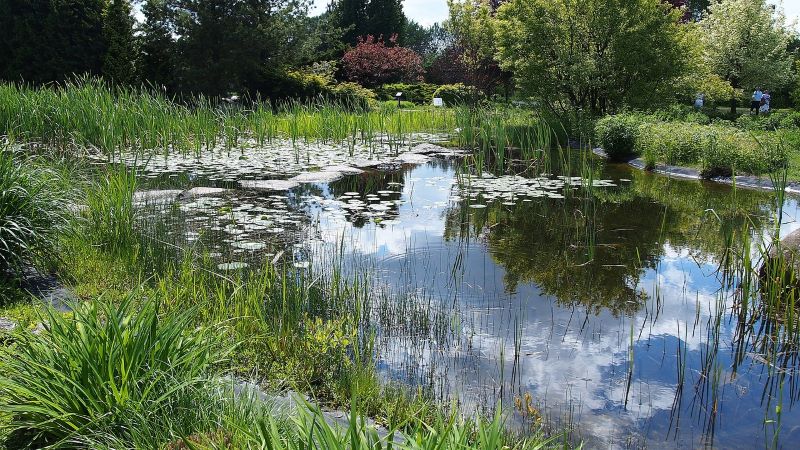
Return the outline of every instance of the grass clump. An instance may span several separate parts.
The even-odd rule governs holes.
[[[134,229],[136,217],[133,199],[137,186],[136,175],[131,171],[124,168],[111,169],[111,170],[101,178],[94,188],[89,190],[87,197],[87,225],[86,230],[95,245],[115,253],[134,248],[137,240],[137,236]]]
[[[57,173],[26,158],[16,157],[13,152],[7,149],[0,149],[0,282],[5,274],[15,278],[20,277],[25,268],[29,265],[45,262],[53,257],[59,229],[65,224],[66,198],[65,193],[55,188],[59,183],[54,183]]]
[[[11,426],[18,438],[42,445],[66,445],[95,432],[121,433],[137,415],[165,417],[172,413],[183,395],[206,383],[214,365],[224,356],[208,329],[197,329],[188,333],[192,311],[162,316],[158,303],[146,301],[139,306],[130,298],[115,306],[101,300],[76,306],[70,317],[49,310],[43,318],[47,330],[39,334],[20,333],[13,347],[3,349],[4,354],[0,384],[1,410],[11,415]]]

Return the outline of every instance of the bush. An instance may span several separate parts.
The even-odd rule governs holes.
[[[0,276],[7,272],[16,277],[21,276],[26,265],[39,263],[53,256],[58,232],[65,221],[66,198],[55,182],[57,175],[51,170],[42,168],[30,160],[17,160],[11,151],[0,149]]]
[[[308,101],[319,100],[336,103],[349,109],[360,110],[367,109],[377,100],[374,92],[356,83],[346,82],[334,84],[329,76],[319,74],[300,72],[290,72],[288,78],[294,86],[292,90],[295,99]]]
[[[381,100],[396,100],[395,96],[398,91],[403,93],[402,99],[408,101],[421,105],[430,104],[439,85],[422,83],[418,84],[413,84],[396,83],[392,84],[386,84],[375,90]]]
[[[342,58],[342,71],[346,79],[368,87],[375,87],[392,82],[414,83],[422,81],[423,70],[421,57],[411,49],[396,46],[396,38],[393,37],[388,45],[372,36],[368,36],[357,43],[356,47],[347,51]]]
[[[166,416],[173,412],[173,405],[181,393],[204,385],[219,352],[210,332],[190,328],[192,320],[191,312],[168,316],[160,316],[158,305],[148,300],[138,309],[131,298],[115,306],[100,300],[82,305],[75,305],[72,318],[51,310],[43,319],[47,330],[39,334],[20,333],[14,349],[5,349],[3,374],[0,378],[0,396],[4,403],[3,408],[12,415],[11,426],[18,433],[28,433],[31,440],[43,444],[63,443],[92,431],[121,432],[127,419],[138,414],[150,417]]]
[[[737,118],[735,122],[736,127],[743,130],[756,131],[772,131],[784,129],[794,129],[800,127],[800,112],[785,110],[776,110],[768,114],[755,115],[745,114]]]
[[[472,105],[476,105],[485,99],[485,95],[480,90],[473,86],[468,86],[458,82],[457,84],[443,85],[436,89],[433,95],[434,98],[442,98],[446,106]]]
[[[335,85],[326,89],[323,94],[328,99],[348,109],[357,110],[365,110],[370,108],[376,101],[376,96],[374,92],[356,83],[348,82],[343,82]]]
[[[664,162],[670,164],[700,164],[703,177],[709,177],[739,173],[761,174],[771,172],[784,167],[787,163],[787,156],[775,135],[762,133],[756,136],[729,126],[714,125],[710,126],[678,122],[660,122],[641,125],[636,142],[636,148],[641,151],[647,164],[652,167],[657,162]]]
[[[642,155],[649,167],[653,167],[656,162],[665,162],[669,164],[693,164],[699,161],[704,153],[709,151],[713,138],[710,127],[691,123],[673,122],[675,123],[654,123],[641,125],[638,131],[638,137],[635,144],[637,149]]]
[[[595,138],[599,146],[605,150],[609,157],[613,160],[620,160],[631,155],[636,154],[636,140],[638,136],[638,130],[641,125],[646,122],[646,117],[640,114],[632,113],[624,113],[605,117],[597,121],[595,127]]]

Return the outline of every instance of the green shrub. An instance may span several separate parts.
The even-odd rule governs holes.
[[[609,157],[613,160],[619,160],[632,155],[637,154],[636,143],[639,127],[646,121],[646,117],[640,114],[634,113],[624,113],[605,117],[597,121],[595,128],[595,137],[599,146],[605,150]]]
[[[485,99],[485,95],[480,90],[473,86],[467,86],[458,82],[458,84],[442,85],[434,92],[433,97],[443,99],[445,106],[472,105],[476,105]]]
[[[366,110],[370,108],[376,100],[376,96],[374,92],[356,83],[348,82],[343,82],[327,88],[322,95],[339,105],[352,110]]]
[[[5,272],[19,277],[26,265],[39,263],[53,256],[58,232],[65,222],[66,197],[56,182],[57,174],[51,170],[43,168],[30,159],[16,158],[11,151],[0,148],[0,280]]]
[[[703,154],[702,161],[703,174],[707,177],[745,173],[758,175],[775,171],[786,167],[788,160],[788,156],[777,135],[764,133],[755,135],[725,127],[715,127],[715,139],[709,151]]]
[[[709,150],[713,138],[710,127],[691,123],[669,122],[645,124],[640,126],[636,146],[650,168],[657,162],[664,162],[670,164],[693,164],[698,162],[704,153]]]
[[[356,83],[346,82],[334,84],[329,76],[302,72],[290,72],[288,78],[294,85],[291,89],[296,100],[321,100],[334,103],[347,109],[360,110],[367,109],[377,100],[374,92]]]
[[[755,115],[745,114],[736,119],[735,124],[737,128],[750,131],[772,131],[786,129],[795,129],[800,127],[800,112],[787,110],[776,110],[768,114]]]
[[[416,104],[423,105],[430,104],[439,85],[423,83],[415,84],[396,83],[383,85],[375,91],[380,100],[396,100],[395,96],[398,91],[403,93],[402,100],[408,101]]]
[[[698,111],[697,109],[689,105],[685,105],[675,104],[654,113],[653,116],[660,121],[676,121],[700,124],[701,125],[706,125],[711,123],[711,117],[703,110]]]
[[[730,126],[714,125],[702,125],[680,122],[660,122],[640,125],[636,146],[642,153],[647,164],[652,167],[657,162],[686,165],[701,165],[703,177],[709,177],[739,173],[764,174],[786,166],[787,157],[774,133],[762,133],[755,135]]]
[[[162,317],[156,302],[146,301],[138,308],[132,298],[116,306],[100,300],[75,306],[73,316],[66,316],[50,310],[43,319],[47,329],[40,334],[19,333],[15,347],[3,349],[3,370],[0,379],[0,397],[3,403],[2,409],[11,414],[11,427],[19,433],[27,434],[31,440],[43,444],[64,444],[80,435],[96,430],[120,432],[131,416],[164,417],[174,412],[174,402],[181,398],[180,393],[203,386],[217,357],[223,354],[207,330],[191,328],[192,311]]]

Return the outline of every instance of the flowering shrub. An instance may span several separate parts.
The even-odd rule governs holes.
[[[358,42],[355,48],[348,50],[342,58],[342,70],[346,79],[360,84],[367,87],[374,87],[389,83],[401,82],[410,83],[422,82],[423,69],[421,57],[413,50],[395,45],[397,37],[393,36],[387,45],[383,41],[372,36],[367,36]]]

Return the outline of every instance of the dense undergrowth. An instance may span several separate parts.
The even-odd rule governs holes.
[[[650,168],[659,163],[693,166],[700,168],[703,175],[707,177],[745,173],[759,175],[771,173],[793,166],[800,146],[800,113],[787,111],[777,111],[768,115],[756,116],[744,115],[733,121],[708,116],[700,111],[674,109],[650,114],[638,113],[626,113],[604,117],[597,122],[595,129],[596,142],[614,159],[641,156]],[[794,179],[794,169],[790,173]]]

